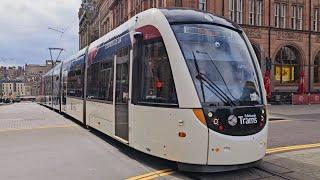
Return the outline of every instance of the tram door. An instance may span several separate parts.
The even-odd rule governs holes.
[[[128,141],[128,128],[129,130],[128,121],[128,112],[129,90],[129,59],[130,61],[129,52],[129,48],[124,48],[120,50],[119,50],[116,55],[116,86],[115,113],[115,135],[120,138],[125,140]]]

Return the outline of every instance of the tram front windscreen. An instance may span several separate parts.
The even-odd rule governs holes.
[[[221,26],[206,24],[180,24],[171,26],[175,34],[181,48],[196,88],[201,102],[207,104],[215,106],[242,106],[261,105],[263,101],[259,80],[257,74],[259,67],[255,67],[252,56],[250,54],[249,49],[245,41],[239,32]]]

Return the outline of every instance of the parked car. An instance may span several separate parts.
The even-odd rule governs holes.
[[[21,98],[22,97],[18,96],[12,101],[15,102],[21,102]]]
[[[7,99],[4,99],[4,103],[13,103],[13,100],[9,98],[5,98]]]

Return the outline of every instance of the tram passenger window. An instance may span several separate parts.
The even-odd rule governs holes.
[[[161,38],[161,40],[154,41],[144,44],[142,48],[142,65],[141,69],[142,69],[140,89],[140,102],[156,103],[173,104],[178,104],[176,92],[173,78],[169,61],[168,56],[163,42]]]
[[[111,55],[110,56],[103,60],[90,65],[88,69],[88,86],[87,95],[88,99],[93,99],[107,101],[113,101],[113,71],[114,67],[113,61],[114,57],[115,56]]]
[[[69,73],[68,72],[67,85],[67,95],[73,97],[83,97],[83,87],[84,69],[84,56],[83,56],[78,59],[72,62]]]
[[[116,92],[115,90],[116,95],[116,99],[115,99],[117,103],[121,102],[122,103],[126,103],[129,96],[129,47],[126,47],[119,50],[118,51],[116,55],[117,55],[117,58],[116,63],[117,61],[116,68]]]

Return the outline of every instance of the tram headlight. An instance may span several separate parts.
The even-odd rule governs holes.
[[[213,117],[213,112],[208,112],[208,117],[211,118]]]
[[[215,117],[212,121],[215,126],[219,126],[219,118]]]

